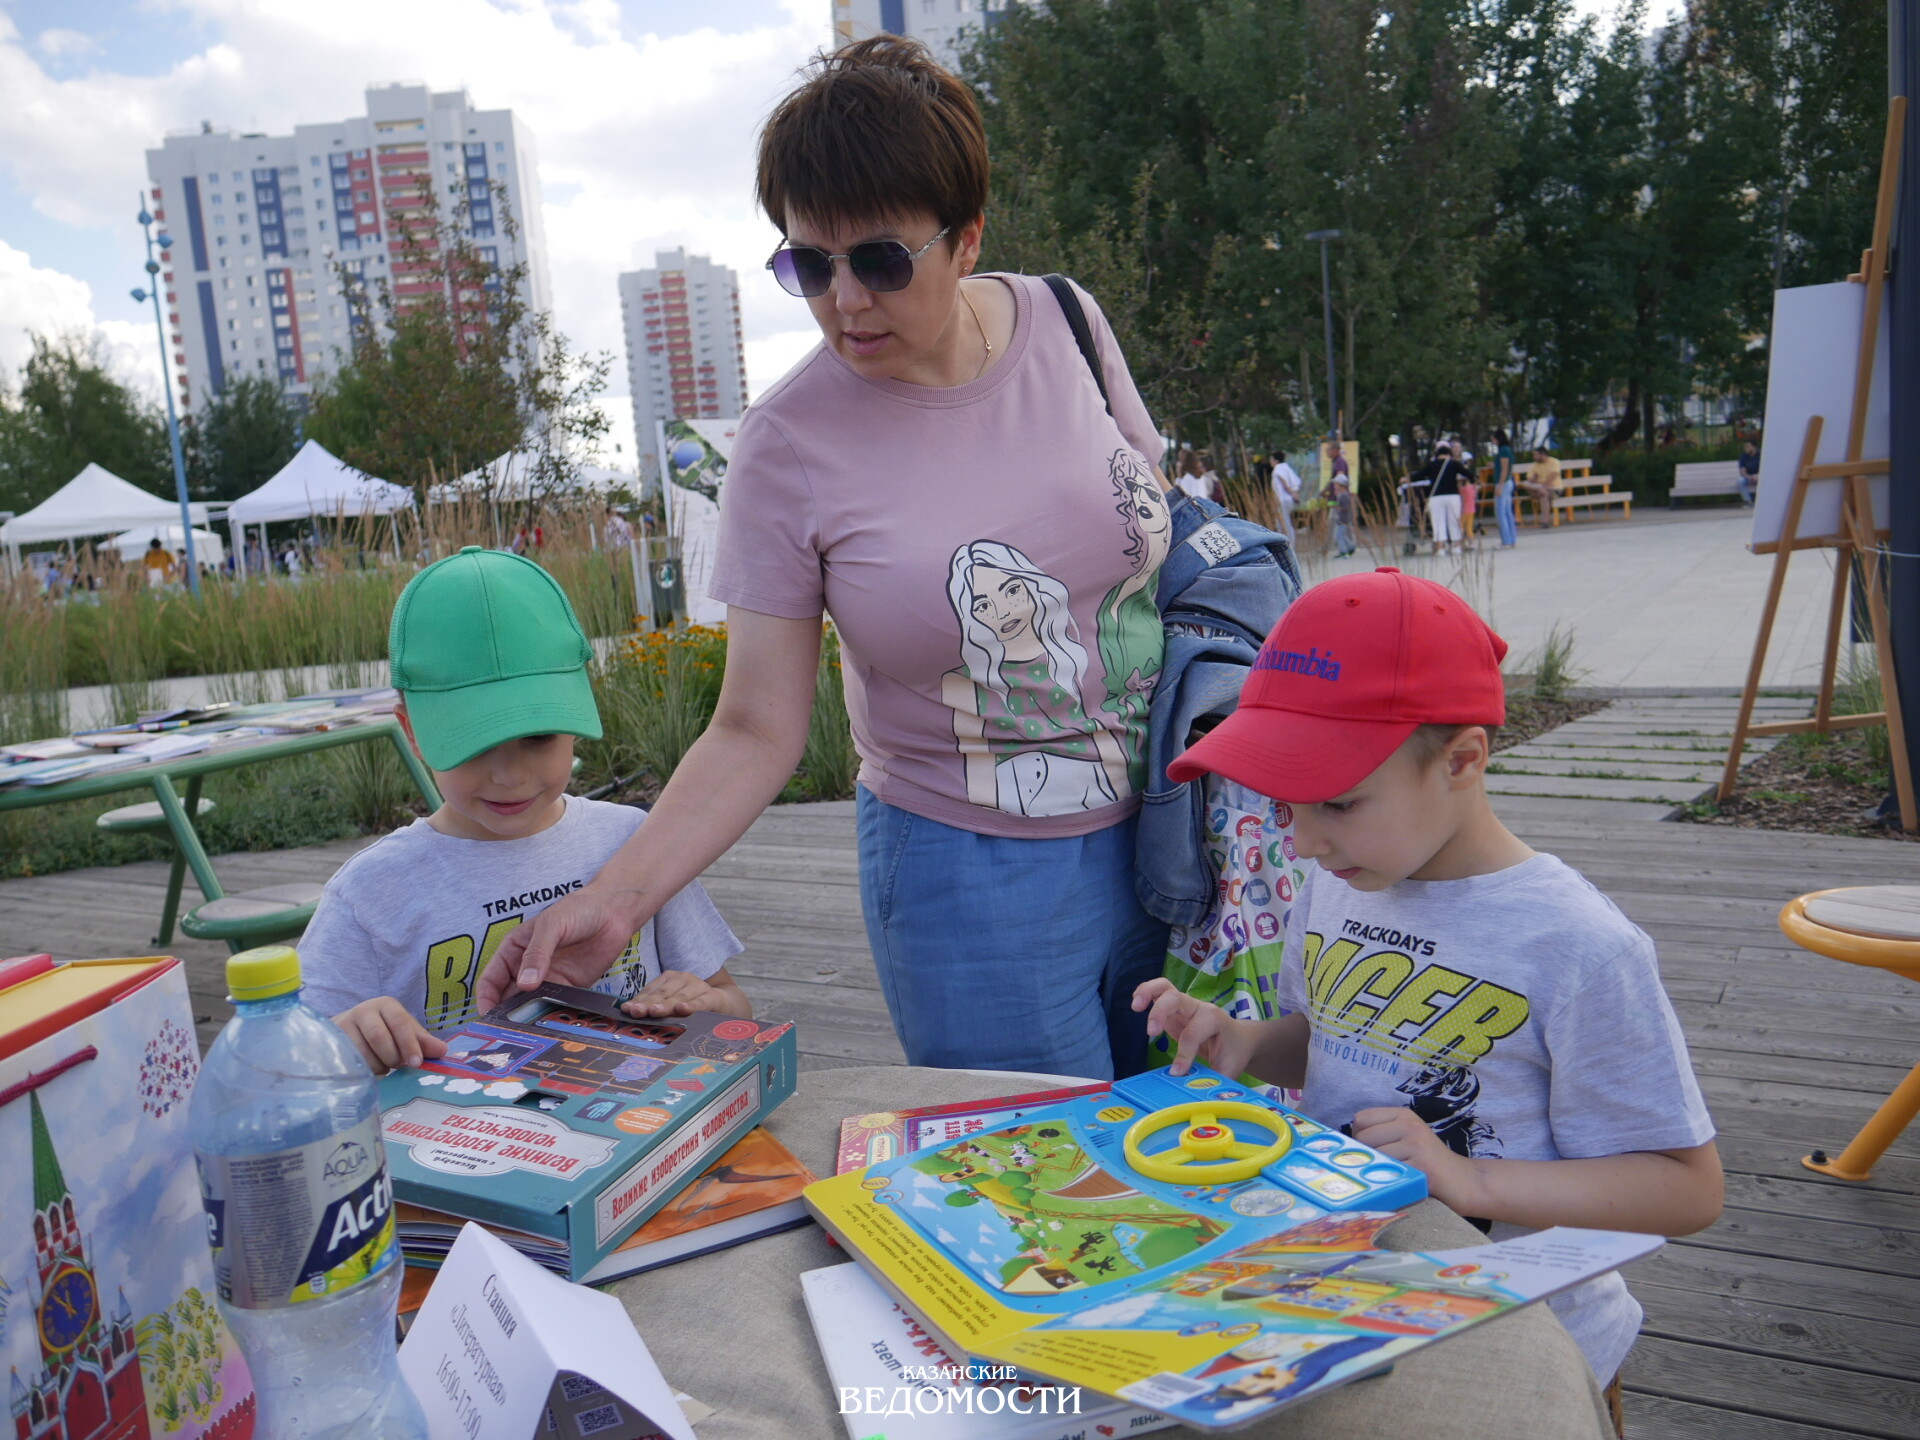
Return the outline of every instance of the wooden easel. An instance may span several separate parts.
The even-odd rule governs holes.
[[[1902,829],[1920,831],[1911,762],[1906,745],[1880,569],[1881,548],[1891,531],[1876,525],[1868,477],[1890,473],[1890,458],[1863,458],[1872,372],[1883,308],[1906,98],[1891,100],[1871,246],[1863,256],[1861,272],[1847,278],[1866,285],[1867,290],[1845,458],[1831,464],[1815,464],[1825,420],[1820,415],[1810,418],[1761,616],[1755,648],[1716,799],[1725,802],[1735,791],[1742,752],[1747,738],[1887,726]],[[1752,724],[1752,714],[1792,552],[1827,547],[1837,552],[1818,702],[1813,718]],[[1841,635],[1856,558],[1862,563],[1883,697],[1881,712],[1834,717],[1832,709]],[[1843,482],[1840,527],[1835,535],[1801,536],[1798,529],[1810,484],[1834,479]]]

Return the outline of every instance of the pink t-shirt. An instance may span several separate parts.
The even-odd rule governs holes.
[[[733,606],[792,619],[830,614],[841,635],[845,683],[863,783],[886,803],[975,832],[1020,837],[1068,836],[1103,829],[1132,813],[1143,785],[1147,712],[1165,648],[1153,593],[1171,529],[1167,506],[1150,468],[1162,445],[1103,314],[1082,294],[1113,403],[1111,418],[1055,298],[1037,277],[1001,275],[1016,297],[1017,322],[1005,355],[979,379],[950,389],[862,379],[823,343],[742,417],[726,479],[711,596]]]

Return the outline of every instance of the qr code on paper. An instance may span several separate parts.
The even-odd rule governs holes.
[[[610,1403],[576,1415],[575,1422],[581,1436],[589,1436],[620,1425],[624,1418],[618,1405]]]
[[[602,1388],[599,1384],[585,1377],[573,1374],[565,1374],[560,1377],[559,1383],[565,1399],[571,1403],[593,1394],[600,1393]]]

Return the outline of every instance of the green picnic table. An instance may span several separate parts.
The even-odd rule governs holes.
[[[442,800],[430,772],[414,753],[393,717],[355,721],[337,729],[238,741],[193,754],[43,786],[16,785],[0,789],[0,813],[142,789],[151,790],[177,849],[156,945],[169,944],[179,905],[184,870],[190,870],[205,899],[182,923],[182,929],[197,938],[225,941],[231,950],[298,932],[314,903],[269,890],[228,897],[213,871],[212,863],[194,828],[204,778],[209,774],[314,753],[344,745],[382,742],[392,744],[430,810],[439,808]],[[185,781],[184,798],[175,787]]]

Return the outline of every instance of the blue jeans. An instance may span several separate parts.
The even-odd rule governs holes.
[[[967,831],[888,805],[861,786],[857,798],[861,890],[865,919],[881,988],[909,1063],[916,1065],[1035,1071],[1103,1079],[1137,1073],[1146,1063],[1144,1018],[1130,1009],[1134,988],[1162,972],[1169,928],[1140,908],[1133,891],[1134,818],[1081,837],[1010,839]]]
[[[1496,490],[1496,514],[1502,546],[1511,546],[1517,543],[1517,528],[1515,498],[1515,480],[1509,479],[1500,483]]]

